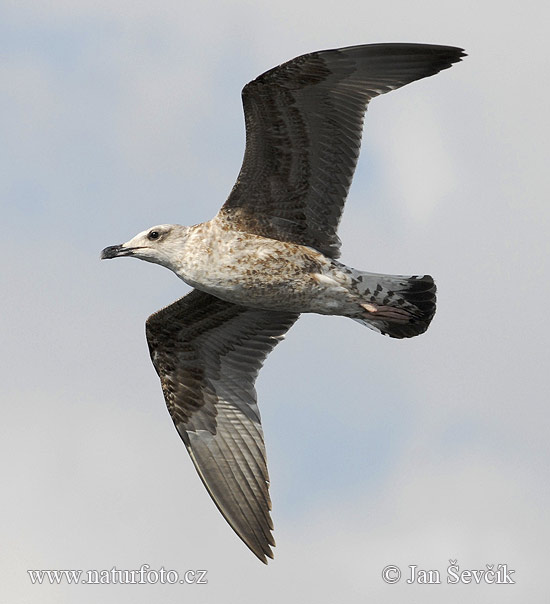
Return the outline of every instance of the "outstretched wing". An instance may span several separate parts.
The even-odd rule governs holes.
[[[266,72],[245,86],[242,93],[246,127],[246,146],[243,163],[236,184],[217,218],[232,222],[230,227],[276,239],[310,246],[331,257],[338,257],[340,244],[336,231],[358,159],[365,111],[371,98],[448,68],[464,56],[463,50],[454,47],[419,44],[373,44],[310,53],[296,58]]]
[[[168,410],[202,480],[215,503],[230,525],[251,550],[265,563],[266,556],[273,557],[270,546],[274,545],[270,514],[271,504],[268,491],[268,475],[264,442],[254,383],[258,373],[266,357],[297,319],[299,315],[295,313],[258,310],[235,305],[198,290],[194,291],[148,318],[146,325],[146,333],[152,360],[160,379]]]

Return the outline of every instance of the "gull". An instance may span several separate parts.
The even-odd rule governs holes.
[[[340,245],[337,229],[359,155],[365,112],[372,98],[446,69],[466,55],[461,48],[422,44],[391,43],[353,46],[304,54],[264,73],[242,88],[246,130],[246,146],[241,171],[227,200],[213,220],[192,226],[162,224],[145,230],[124,244],[106,247],[101,258],[132,257],[162,265],[195,289],[146,320],[146,335],[152,362],[159,376],[168,411],[210,496],[233,530],[263,563],[273,556],[273,529],[265,446],[254,384],[262,363],[302,313],[345,316],[392,338],[410,338],[426,331],[435,313],[436,289],[432,276],[396,276],[361,271],[339,263]]]

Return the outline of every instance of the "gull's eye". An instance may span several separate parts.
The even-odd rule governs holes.
[[[147,236],[149,240],[154,240],[158,239],[160,235],[159,231],[153,230],[154,231],[150,231]]]

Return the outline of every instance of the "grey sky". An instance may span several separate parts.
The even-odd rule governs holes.
[[[5,486],[0,524],[0,595],[9,602],[257,602],[306,601],[387,602],[421,600],[430,603],[543,601],[549,530],[548,366],[549,230],[547,4],[499,2],[224,2],[54,2],[6,2],[0,10],[2,171],[0,177],[2,279],[1,311],[4,420],[0,428],[0,460]],[[239,91],[247,81],[274,65],[310,50],[381,41],[431,42],[463,46],[470,56],[452,69],[375,100],[368,111],[362,154],[341,227],[344,262],[365,270],[402,274],[431,273],[439,284],[438,312],[427,334],[409,341],[389,340],[344,319],[304,316],[268,360],[257,382],[270,466],[276,542],[275,559],[266,569],[241,544],[210,501],[169,418],[144,342],[146,316],[182,295],[188,288],[166,269],[133,261],[99,263],[99,251],[157,223],[196,223],[213,216],[229,192],[240,165],[245,138]],[[31,586],[25,569],[135,569],[145,562],[155,569],[209,569],[207,586]],[[379,573],[388,564],[444,570],[456,558],[463,569],[503,563],[516,570],[516,585],[385,585]]]

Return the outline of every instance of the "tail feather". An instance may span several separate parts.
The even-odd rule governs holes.
[[[395,338],[407,338],[416,336],[426,331],[435,313],[436,307],[436,287],[433,279],[430,275],[416,276],[395,276],[355,271],[352,277],[354,286],[363,301],[361,305],[365,312],[359,316],[351,317],[356,321],[385,335]]]

